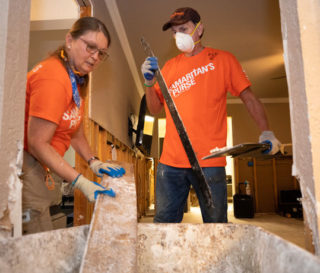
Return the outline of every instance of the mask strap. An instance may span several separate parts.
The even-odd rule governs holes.
[[[192,33],[190,34],[191,38],[200,24],[202,22],[200,21],[199,21],[196,26]],[[199,43],[200,43],[201,39],[197,40],[199,41],[194,42],[195,45]]]
[[[191,32],[190,36],[194,36],[193,35],[198,27],[200,25],[201,21],[199,21],[196,26],[192,33]]]

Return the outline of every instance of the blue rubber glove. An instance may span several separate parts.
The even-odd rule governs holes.
[[[102,177],[104,173],[112,177],[120,177],[124,175],[125,173],[125,169],[120,166],[116,164],[108,163],[105,162],[105,163],[99,160],[94,160],[90,165],[91,170],[99,177]]]
[[[277,139],[272,131],[263,131],[259,138],[259,142],[261,143],[265,143],[270,144],[270,148],[267,150],[262,153],[273,155],[277,153],[280,149],[281,144],[279,140]]]
[[[141,70],[144,77],[146,81],[146,84],[149,84],[154,81],[153,80],[155,75],[156,70],[159,68],[158,65],[158,61],[156,57],[147,57],[141,67]]]
[[[112,189],[108,189],[97,183],[89,180],[82,175],[80,174],[72,183],[73,186],[81,191],[86,197],[90,202],[95,202],[96,198],[97,198],[98,194],[102,194],[112,196],[110,197],[115,197],[115,193]]]

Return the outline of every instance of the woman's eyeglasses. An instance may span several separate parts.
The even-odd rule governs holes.
[[[86,51],[91,54],[96,54],[94,53],[98,52],[98,57],[100,61],[105,61],[109,56],[109,55],[106,50],[102,50],[97,48],[95,45],[91,44],[87,41],[82,38],[78,38],[81,40],[86,44]]]

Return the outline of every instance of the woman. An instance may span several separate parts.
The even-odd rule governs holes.
[[[98,64],[107,58],[107,50],[110,45],[110,35],[104,24],[94,17],[85,17],[76,21],[66,36],[64,45],[58,49],[51,56],[40,63],[28,73],[26,94],[24,160],[23,170],[24,174],[23,189],[23,209],[26,219],[24,226],[24,234],[33,233],[52,229],[52,225],[49,211],[50,203],[50,193],[47,185],[51,185],[49,170],[50,170],[82,191],[90,202],[94,202],[98,193],[113,194],[112,190],[108,191],[100,185],[87,179],[66,162],[63,158],[64,154],[71,144],[75,151],[85,160],[96,175],[101,176],[104,172],[113,177],[118,177],[124,175],[124,169],[117,165],[104,163],[94,156],[85,137],[82,123],[84,103],[85,89],[88,79],[88,74],[96,68]]]

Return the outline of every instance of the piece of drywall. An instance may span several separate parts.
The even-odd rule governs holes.
[[[317,255],[320,256],[320,241],[319,237],[320,215],[319,205],[320,193],[319,183],[320,179],[320,167],[319,141],[320,143],[319,110],[320,101],[319,94],[319,79],[318,72],[320,68],[320,58],[319,54],[320,44],[320,35],[319,31],[320,23],[320,2],[311,0],[280,0],[281,22],[285,64],[288,81],[289,91],[291,117],[293,152],[293,175],[296,176],[300,183],[302,194],[302,202],[304,210],[304,218],[306,230],[312,230],[312,243],[307,246],[311,251],[314,250]],[[306,232],[306,240],[309,241],[310,232]]]

